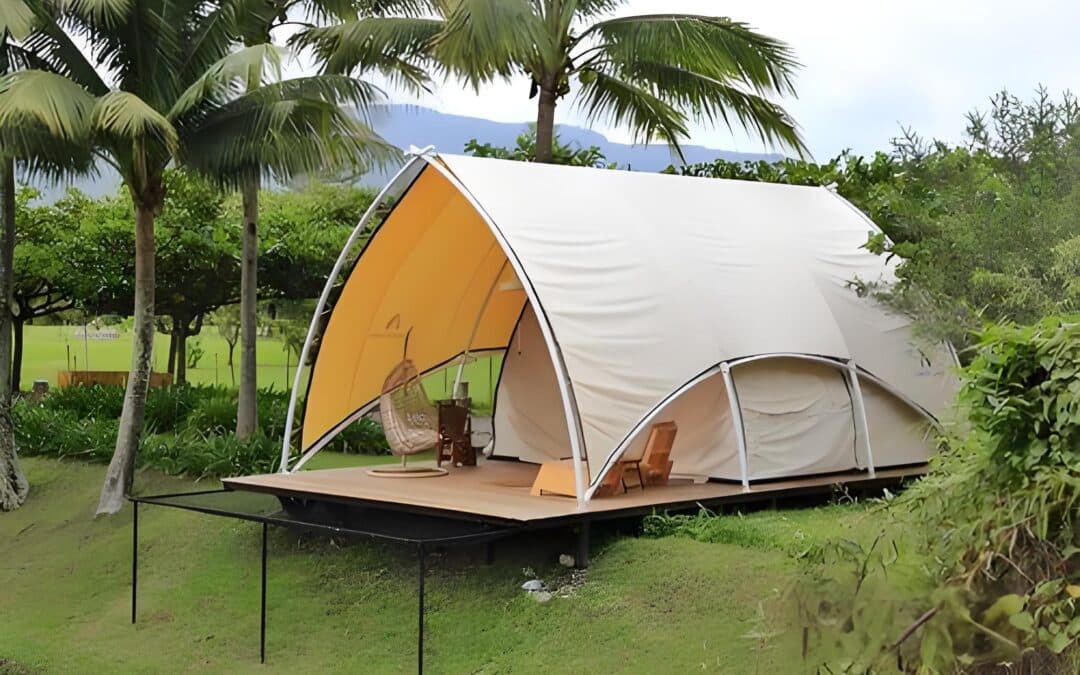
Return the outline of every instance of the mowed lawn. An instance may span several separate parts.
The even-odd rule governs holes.
[[[0,520],[0,671],[72,673],[255,672],[411,673],[416,667],[416,562],[412,551],[364,542],[348,543],[273,530],[269,566],[268,663],[258,664],[259,525],[150,506],[140,510],[139,623],[129,623],[131,511],[95,520],[93,513],[103,473],[101,466],[32,458],[23,461],[34,489],[26,506]],[[702,543],[679,537],[654,539],[608,534],[595,544],[593,562],[571,594],[540,605],[519,589],[529,568],[553,584],[569,581],[569,574],[554,562],[571,544],[563,535],[533,535],[499,544],[494,565],[487,566],[479,549],[432,555],[425,654],[430,673],[610,672],[615,673],[783,673],[800,671],[798,628],[759,624],[759,604],[768,607],[792,577],[794,551],[827,536],[857,536],[875,528],[872,518],[860,505],[752,513],[741,521],[742,543]],[[213,488],[140,470],[136,490],[145,493]],[[748,635],[763,630],[778,633],[766,646]]]
[[[34,380],[40,379],[56,385],[58,371],[76,367],[80,370],[128,371],[131,364],[131,333],[121,331],[119,338],[111,340],[82,339],[80,326],[26,326],[25,334],[22,387],[29,390]],[[228,364],[228,345],[213,326],[207,326],[200,335],[188,339],[189,352],[196,343],[202,349],[203,355],[196,366],[188,369],[188,380],[194,384],[218,384],[232,387],[239,374],[238,360],[231,372]],[[287,370],[285,345],[279,337],[259,338],[257,349],[258,385],[283,391],[291,388],[296,366],[296,355],[290,355]],[[490,408],[492,390],[498,379],[502,357],[472,359],[466,366],[463,378],[469,382],[471,395],[478,408]],[[457,369],[454,365],[425,379],[426,388],[431,399],[447,398],[450,394]],[[167,368],[169,336],[157,333],[154,350],[154,371],[163,373]],[[239,346],[234,357],[239,359]]]

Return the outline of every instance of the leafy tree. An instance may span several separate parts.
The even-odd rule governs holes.
[[[531,124],[529,130],[518,136],[512,148],[497,147],[490,144],[480,144],[475,138],[468,141],[464,148],[465,152],[474,156],[519,161],[536,161],[537,152],[536,133],[536,126]],[[552,163],[564,165],[598,168],[617,168],[616,164],[608,162],[598,146],[581,147],[577,143],[565,144],[561,142],[559,137],[556,133],[552,142]]]
[[[71,276],[66,251],[71,230],[63,212],[63,204],[53,205],[32,204],[40,196],[37,190],[24,187],[18,191],[16,198],[16,219],[12,324],[13,328],[13,344],[11,378],[12,390],[18,392],[21,387],[21,373],[25,323],[70,309],[74,306],[70,283]]]
[[[286,191],[265,191],[260,195],[262,236],[259,259],[260,298],[267,300],[285,299],[298,300],[318,297],[321,292],[341,250],[352,231],[374,200],[375,192],[369,189],[334,183],[313,183],[302,189]]]
[[[227,223],[223,194],[211,183],[189,172],[170,170],[164,175],[167,192],[163,212],[158,224],[157,264],[159,272],[157,286],[159,322],[171,336],[169,361],[177,383],[185,383],[188,360],[187,342],[189,337],[200,333],[206,315],[219,307],[236,302],[239,294],[239,231]]]
[[[529,98],[537,98],[537,162],[553,162],[555,109],[561,99],[575,92],[577,104],[591,122],[602,121],[629,128],[639,141],[661,140],[676,149],[690,136],[689,122],[737,124],[768,141],[802,152],[803,143],[788,113],[768,97],[795,93],[791,76],[797,65],[787,45],[729,18],[673,14],[611,17],[626,0],[518,0],[449,2],[445,0],[363,0],[364,15],[338,25],[307,31],[295,39],[300,46],[311,47],[330,72],[348,72],[390,52],[410,65],[394,71],[398,81],[417,88],[428,85],[427,70],[434,68],[465,78],[475,89],[495,79],[509,80],[523,72],[529,79]]]
[[[235,387],[234,353],[240,334],[240,323],[239,306],[232,304],[220,308],[214,311],[210,318],[220,335],[226,342],[228,346],[228,357],[227,364],[229,368],[232,383]]]
[[[370,132],[342,110],[341,103],[365,107],[375,95],[370,87],[346,78],[290,81],[279,79],[280,54],[269,45],[235,49],[237,7],[231,3],[208,3],[203,0],[131,0],[120,2],[49,3],[63,30],[42,30],[29,40],[34,53],[68,65],[62,74],[27,69],[0,79],[0,129],[29,119],[60,140],[86,141],[121,174],[134,206],[136,229],[134,339],[132,368],[114,456],[107,472],[98,512],[118,512],[132,481],[135,454],[142,431],[154,333],[155,222],[165,204],[164,170],[175,161],[225,181],[273,168],[279,177],[315,171],[337,158],[363,156],[369,149]],[[76,34],[93,47],[87,58],[69,37]],[[312,138],[317,129],[328,142],[297,143],[297,138]]]

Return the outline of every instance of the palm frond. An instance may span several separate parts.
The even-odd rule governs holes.
[[[360,16],[367,16],[384,17],[393,16],[424,17],[440,14],[444,8],[444,0],[350,0]]]
[[[417,92],[428,89],[431,80],[425,68],[437,66],[430,53],[435,39],[444,28],[444,22],[440,19],[404,17],[367,17],[330,26],[317,28],[299,33],[290,44],[299,49],[309,49],[322,64],[326,73],[361,73],[371,71],[381,72],[395,84]]]
[[[719,80],[737,79],[758,93],[794,94],[793,77],[798,65],[789,47],[783,42],[756,32],[744,23],[725,18],[690,15],[665,14],[623,17],[595,23],[580,36],[583,41],[594,39],[599,43],[593,51],[614,63],[631,63],[639,60],[669,64]]]
[[[0,38],[10,36],[16,40],[24,40],[34,29],[36,21],[34,10],[23,0],[5,0],[0,6]]]
[[[260,88],[210,114],[185,139],[184,163],[214,178],[227,187],[237,187],[247,177],[260,174],[283,182],[299,175],[312,175],[326,172],[359,171],[374,165],[385,166],[398,154],[366,124],[332,99],[323,75],[304,82],[288,81]]]
[[[75,82],[95,96],[100,96],[108,91],[108,87],[92,63],[58,23],[52,13],[40,3],[35,3],[34,8],[38,27],[23,41],[22,46],[39,58],[48,66],[42,68],[62,75]]]
[[[729,129],[733,128],[732,115],[742,128],[757,135],[765,145],[776,145],[793,149],[802,156],[807,155],[807,149],[795,123],[783,107],[754,92],[749,92],[730,82],[718,80],[671,64],[637,61],[625,67],[633,81],[646,83],[662,98],[697,121],[712,123],[723,122]]]
[[[43,128],[62,141],[86,141],[88,132],[87,121],[95,103],[94,97],[77,84],[58,74],[35,70],[24,70],[0,78],[0,129],[14,130],[26,125]]]
[[[180,95],[166,115],[171,120],[177,119],[197,105],[206,101],[225,102],[262,83],[281,80],[282,64],[282,51],[273,44],[267,43],[243,48],[228,54],[212,65]]]
[[[136,5],[135,0],[70,0],[59,4],[68,11],[83,18],[90,23],[106,28],[114,29],[125,23],[130,17]]]
[[[117,90],[108,93],[97,100],[90,117],[90,124],[94,135],[117,144],[140,144],[153,154],[165,154],[172,156],[178,151],[179,137],[176,129],[168,119],[136,95],[130,92]],[[158,145],[163,152],[155,152],[152,147]]]
[[[463,78],[478,90],[481,85],[499,78],[507,79],[536,59],[536,45],[544,43],[547,38],[543,20],[529,0],[457,0],[446,3],[445,28],[435,40],[434,54],[449,71]]]
[[[34,52],[16,44],[0,39],[0,72],[4,74],[21,70],[50,70],[50,64]]]
[[[647,143],[658,139],[670,145],[679,153],[679,142],[689,136],[685,118],[681,112],[646,89],[607,73],[593,72],[590,77],[583,79],[581,89],[577,97],[576,104],[590,122],[602,122],[629,128],[637,141]]]
[[[565,4],[581,18],[592,19],[612,12],[626,4],[627,0],[573,0]]]

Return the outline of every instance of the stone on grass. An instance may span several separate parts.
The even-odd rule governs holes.
[[[542,591],[545,587],[544,581],[537,579],[532,579],[522,584],[521,589],[531,592]]]
[[[572,568],[575,564],[575,560],[573,556],[568,554],[561,554],[558,560],[560,565],[567,568]]]
[[[540,604],[545,604],[551,601],[553,597],[553,593],[546,591],[538,591],[536,592],[531,592],[530,596]]]

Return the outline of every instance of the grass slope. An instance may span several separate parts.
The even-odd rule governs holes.
[[[416,570],[413,552],[364,542],[344,545],[317,537],[272,530],[268,599],[268,664],[258,664],[259,534],[258,525],[150,506],[140,513],[140,621],[129,624],[131,509],[113,518],[93,519],[103,467],[33,458],[24,461],[34,491],[24,508],[0,518],[0,672],[125,673],[188,672],[332,672],[407,673],[415,671]],[[725,543],[703,543],[687,537],[643,538],[608,536],[594,545],[594,561],[576,592],[541,606],[518,589],[529,567],[551,583],[568,574],[551,562],[569,543],[554,535],[532,535],[500,545],[494,566],[482,565],[482,550],[433,556],[429,585],[425,664],[431,673],[672,672],[773,673],[799,669],[797,630],[783,634],[763,650],[747,633],[757,628],[758,605],[786,584],[793,564],[791,551],[827,536],[857,533],[869,523],[860,507],[828,507],[784,512],[764,512],[743,517]],[[192,483],[145,471],[136,476],[139,493],[186,490]]]

